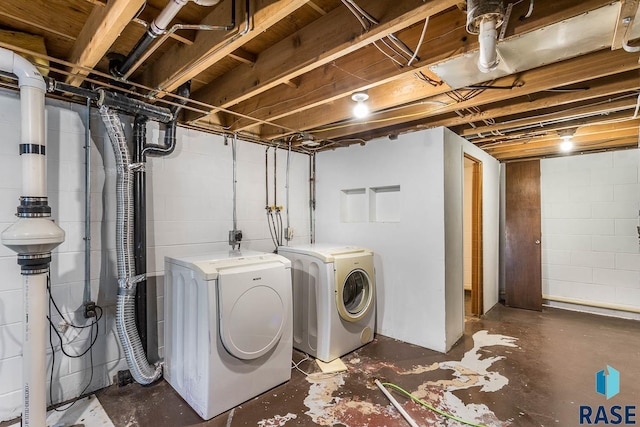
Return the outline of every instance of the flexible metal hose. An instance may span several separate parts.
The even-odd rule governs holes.
[[[123,126],[119,118],[118,113],[103,105],[100,109],[101,117],[104,123],[112,145],[116,162],[117,176],[116,190],[117,204],[116,231],[116,244],[118,279],[119,286],[117,299],[116,318],[116,328],[133,378],[139,383],[145,385],[153,383],[162,376],[162,363],[150,365],[144,352],[135,324],[135,300],[136,284],[144,279],[144,275],[135,276],[133,236],[133,171],[138,166],[131,164]]]

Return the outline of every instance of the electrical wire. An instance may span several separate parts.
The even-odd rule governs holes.
[[[417,56],[424,39],[428,25],[429,20],[429,16],[426,17],[422,32],[417,45],[414,51],[414,52],[413,56],[409,59],[408,64],[408,66],[411,66],[412,62],[417,59]]]
[[[295,369],[297,370],[306,376],[309,376],[310,374],[303,370],[299,367],[302,363],[307,361],[310,360],[310,356],[309,355],[305,353],[305,357],[303,359],[296,363],[292,360],[292,368],[290,369]]]
[[[53,375],[55,367],[55,356],[56,352],[54,348],[52,335],[51,331],[55,332],[60,341],[60,348],[64,355],[71,358],[81,358],[89,351],[91,371],[88,383],[76,398],[66,407],[61,409],[61,407],[53,408],[57,412],[63,412],[71,408],[84,394],[93,381],[94,372],[93,353],[93,348],[97,340],[99,333],[99,322],[103,315],[103,311],[102,307],[96,304],[95,307],[99,312],[93,322],[89,325],[76,325],[66,319],[59,308],[52,295],[50,273],[47,276],[47,288],[49,295],[48,313],[47,318],[50,326],[49,341],[52,352],[52,362],[50,374],[49,395],[49,401],[53,404],[52,390],[53,382]],[[86,350],[80,354],[73,355],[66,352],[62,338],[55,327],[51,319],[51,309],[52,303],[58,314],[69,328],[80,329],[90,328],[90,343]],[[94,335],[94,325],[95,327],[95,338]]]
[[[520,19],[522,21],[531,17],[532,14],[534,9],[534,0],[530,0],[530,3],[528,11],[525,15],[521,16]]]
[[[385,382],[381,384],[387,387],[389,387],[401,393],[415,402],[426,408],[439,414],[445,417],[464,424],[474,427],[486,427],[486,426],[465,420],[445,412],[430,405],[421,399],[418,398],[409,392],[397,385],[392,383]]]

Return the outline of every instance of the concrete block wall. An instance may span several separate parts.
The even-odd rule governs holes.
[[[639,224],[640,204],[640,149],[629,150],[541,160],[543,295],[586,303],[579,309],[599,313],[612,314],[640,319],[640,315],[614,309],[619,306],[640,310],[640,242],[636,228]],[[598,304],[610,307],[614,311],[591,307],[585,304]],[[571,306],[563,303],[551,303],[565,307]]]
[[[149,292],[156,301],[158,307],[149,306],[150,340],[157,340],[157,348],[150,348],[149,356],[155,360],[162,356],[164,256],[193,254],[228,249],[228,232],[232,227],[232,168],[231,145],[225,145],[222,137],[179,128],[177,149],[172,155],[164,158],[150,158],[147,166],[148,258]],[[91,371],[90,358],[68,358],[61,353],[58,337],[53,337],[53,351],[47,343],[48,370],[55,352],[55,365],[52,393],[54,403],[74,398],[84,390],[91,391],[110,385],[117,371],[128,368],[117,338],[114,316],[117,289],[115,243],[115,164],[112,148],[95,107],[91,116],[91,296],[106,311],[99,324],[99,335],[93,351],[93,382],[87,386]],[[47,99],[46,108],[48,179],[48,195],[54,218],[66,232],[66,240],[53,254],[51,273],[52,295],[66,318],[82,326],[87,323],[82,314],[84,275],[84,155],[86,106]],[[14,253],[0,244],[0,422],[19,416],[22,410],[22,291],[20,271]],[[242,248],[272,252],[274,248],[266,223],[264,147],[238,140],[238,225],[244,235]],[[0,229],[4,229],[16,220],[14,215],[21,189],[21,172],[17,146],[20,136],[20,111],[18,93],[0,89],[0,134],[4,135],[0,148]],[[308,184],[308,156],[293,153],[291,160],[290,211],[295,237],[292,243],[309,243]],[[63,336],[65,349],[71,354],[83,351],[89,343],[91,332],[87,329],[78,334],[69,329]],[[278,205],[285,204],[286,151],[277,150]],[[149,124],[148,131],[152,142],[160,142],[164,134],[157,125]],[[273,150],[270,150],[269,179],[273,184]],[[60,315],[52,314],[54,325],[61,320]],[[122,117],[130,132],[130,119]]]

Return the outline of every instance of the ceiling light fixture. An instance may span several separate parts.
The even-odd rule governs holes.
[[[360,119],[364,118],[368,116],[370,111],[369,108],[365,102],[369,99],[369,95],[365,92],[356,92],[352,94],[351,98],[356,104],[353,109],[353,114],[355,118]]]
[[[562,143],[560,145],[560,150],[563,152],[569,152],[573,149],[574,145],[572,138],[576,131],[575,127],[568,129],[564,129],[557,132],[561,139],[562,139]]]

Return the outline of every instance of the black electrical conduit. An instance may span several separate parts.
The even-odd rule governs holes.
[[[134,246],[135,250],[134,261],[136,276],[142,276],[146,278],[139,282],[136,289],[135,305],[136,309],[136,325],[145,354],[148,348],[147,323],[147,284],[146,275],[147,271],[146,234],[146,176],[145,167],[139,168],[134,177],[133,199],[134,209]],[[171,154],[175,150],[176,144],[177,119],[182,106],[172,106],[170,109],[173,119],[166,124],[164,140],[164,145],[147,143],[146,125],[149,119],[143,114],[137,114],[134,120],[133,134],[134,138],[134,145],[133,162],[145,164],[147,155],[158,156],[165,156]],[[186,100],[190,95],[190,80],[178,88],[178,93],[183,99],[179,101],[182,105],[186,104]]]

